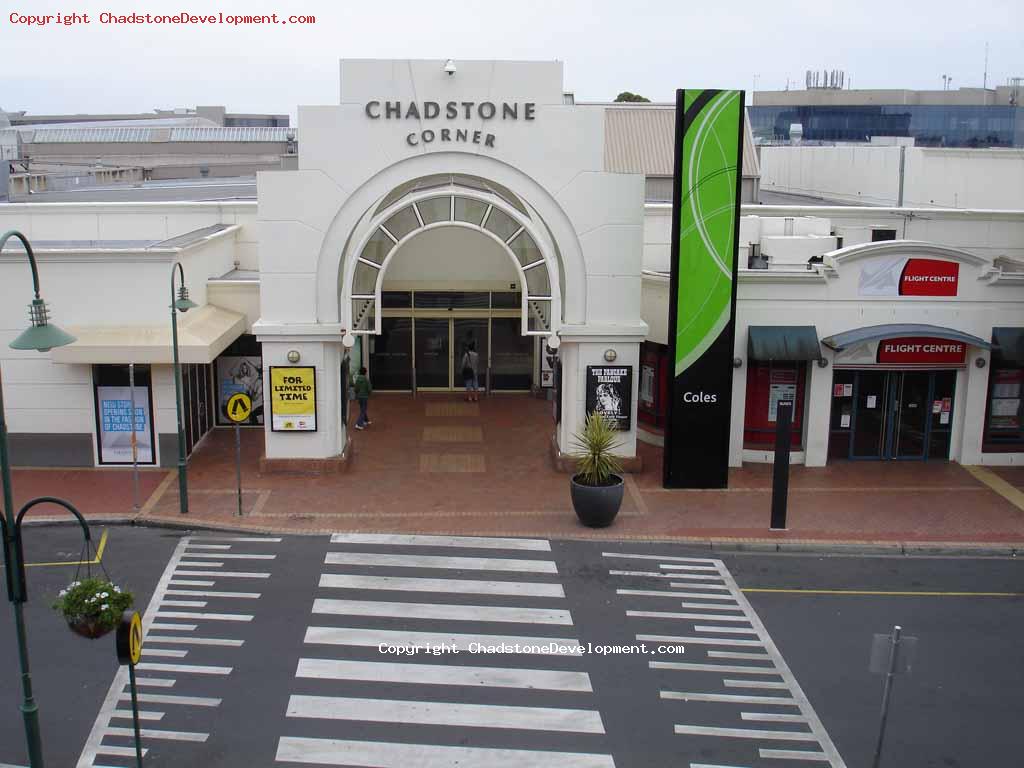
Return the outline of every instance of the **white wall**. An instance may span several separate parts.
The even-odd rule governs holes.
[[[834,146],[793,146],[761,147],[762,190],[804,195],[861,204],[897,205],[899,200],[900,147],[861,145]],[[945,149],[905,147],[903,206],[909,207],[944,207],[968,209],[1024,210],[1024,149]]]
[[[446,227],[426,231],[415,236],[394,255],[384,276],[385,290],[405,290],[443,286],[449,289],[454,285],[465,288],[508,290],[511,283],[519,284],[519,275],[506,251],[490,238],[478,232],[459,227]]]

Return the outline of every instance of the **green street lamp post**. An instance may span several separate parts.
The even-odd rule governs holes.
[[[9,599],[14,607],[23,697],[21,707],[31,768],[44,768],[38,710],[33,695],[23,608],[26,597],[20,530],[20,514],[16,520],[14,513],[7,428],[4,413],[2,376],[0,375],[0,481],[3,487],[4,518],[2,522],[4,556]],[[34,298],[29,306],[31,326],[10,343],[10,347],[19,350],[36,350],[42,352],[74,342],[75,338],[49,322],[49,312],[40,295],[38,272],[33,251],[27,238],[20,232],[10,231],[0,236],[0,253],[11,237],[20,240],[26,252],[32,271]]]
[[[186,449],[183,417],[182,382],[178,340],[177,315],[179,311],[183,313],[198,306],[189,299],[188,289],[184,285],[185,281],[183,267],[179,261],[172,266],[171,285],[171,315],[173,358],[176,401],[178,444],[179,507],[181,514],[188,514],[188,503]],[[181,284],[175,292],[175,275],[180,275]]]

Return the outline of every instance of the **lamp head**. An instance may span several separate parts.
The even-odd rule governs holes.
[[[9,345],[12,349],[46,352],[55,347],[65,346],[74,342],[76,338],[54,325],[49,323],[49,311],[44,301],[40,298],[35,298],[29,306],[29,311],[31,326],[14,339]]]
[[[178,311],[183,313],[188,311],[190,309],[198,307],[198,305],[189,299],[188,289],[184,286],[178,288],[178,297],[174,304],[174,308]]]

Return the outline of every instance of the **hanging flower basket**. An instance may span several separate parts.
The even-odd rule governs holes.
[[[133,595],[107,579],[87,578],[81,581],[74,581],[61,591],[53,607],[62,614],[72,632],[86,638],[95,639],[103,636],[117,627],[124,613],[133,603]]]

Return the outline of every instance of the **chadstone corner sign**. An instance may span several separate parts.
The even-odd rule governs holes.
[[[443,104],[435,101],[416,102],[386,101],[373,100],[365,104],[365,114],[372,120],[441,120],[450,121],[478,119],[485,121],[515,121],[519,120],[534,121],[536,104],[532,102],[449,101]],[[437,129],[428,128],[410,133],[405,138],[409,146],[427,145],[435,142],[442,143],[458,142],[480,144],[494,148],[495,134],[474,129],[454,127],[441,127]]]

